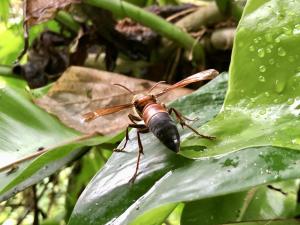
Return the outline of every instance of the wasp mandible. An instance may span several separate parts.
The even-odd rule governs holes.
[[[189,84],[206,80],[210,80],[216,77],[219,73],[213,69],[209,69],[190,76],[161,91],[156,94],[150,94],[162,81],[157,83],[149,89],[147,93],[135,95],[130,89],[120,84],[114,84],[125,89],[134,95],[134,96],[131,103],[98,109],[83,115],[85,121],[87,122],[95,119],[98,117],[114,113],[129,108],[134,108],[135,115],[131,114],[127,115],[132,123],[133,124],[129,124],[126,130],[126,138],[123,147],[119,149],[114,149],[114,151],[120,152],[124,151],[125,148],[129,139],[129,128],[137,128],[137,137],[139,150],[134,174],[130,180],[133,183],[136,178],[138,172],[141,155],[143,152],[143,147],[140,136],[141,133],[152,132],[166,147],[175,152],[179,152],[180,146],[180,137],[176,124],[170,117],[171,113],[174,113],[176,118],[182,127],[187,127],[202,138],[214,139],[214,137],[201,134],[196,130],[185,122],[188,118],[184,117],[180,112],[173,108],[168,108],[162,103],[158,103],[158,98],[168,92],[177,88],[183,87]],[[139,123],[141,120],[144,124]]]

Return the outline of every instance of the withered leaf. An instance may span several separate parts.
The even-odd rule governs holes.
[[[142,92],[150,88],[156,82],[140,79],[132,78],[119,74],[82,67],[74,67],[68,68],[54,85],[46,96],[36,100],[36,103],[50,113],[55,115],[66,125],[84,133],[90,133],[97,132],[105,135],[114,134],[125,128],[130,121],[127,116],[133,109],[126,110],[98,118],[95,120],[87,123],[83,122],[82,115],[90,111],[100,108],[122,104],[131,103],[133,95],[126,90],[114,85],[116,83],[124,85],[136,93]],[[192,90],[184,88],[180,88],[166,94],[160,98],[161,102],[169,102],[192,92]],[[161,84],[152,92],[155,93],[169,86],[165,84]]]
[[[28,26],[30,26],[43,22],[52,18],[57,10],[62,9],[73,3],[79,3],[82,1],[80,0],[26,0],[24,4],[25,4],[25,11],[26,9],[25,16],[25,22],[26,22]]]

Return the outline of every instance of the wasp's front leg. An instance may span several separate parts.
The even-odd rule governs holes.
[[[130,140],[129,137],[129,128],[133,127],[134,128],[138,128],[133,125],[137,125],[136,121],[137,122],[138,122],[142,120],[142,119],[138,117],[131,114],[129,114],[128,117],[133,124],[129,124],[126,129],[125,140],[124,146],[123,147],[119,149],[116,148],[112,151],[119,152],[123,152],[127,144],[128,140]]]
[[[201,134],[196,130],[192,127],[187,124],[186,124],[185,120],[187,120],[187,118],[185,117],[179,112],[175,109],[174,108],[170,108],[168,111],[169,115],[170,113],[170,116],[173,111],[178,121],[182,127],[182,128],[186,127],[188,128],[198,135],[204,138],[210,139],[211,140],[216,138],[212,136],[209,136]]]

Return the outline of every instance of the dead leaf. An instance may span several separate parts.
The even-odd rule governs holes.
[[[53,18],[57,10],[62,9],[74,3],[79,3],[82,1],[80,0],[26,0],[25,4],[25,11],[26,9],[25,16],[25,22],[26,22],[28,26],[30,26],[43,22],[52,18]]]
[[[112,84],[117,83],[124,85],[136,93],[144,91],[150,88],[156,82],[140,79],[132,78],[115,73],[82,67],[69,67],[49,91],[48,95],[36,100],[38,105],[50,113],[55,115],[66,125],[84,133],[89,133],[98,132],[104,135],[114,134],[125,128],[130,121],[127,116],[132,109],[125,110],[117,113],[101,117],[93,121],[86,123],[82,122],[82,115],[90,111],[100,108],[122,104],[130,103],[132,99],[132,94],[121,88]],[[163,102],[169,102],[192,92],[192,90],[184,88],[180,88],[166,94],[159,99]],[[152,92],[155,93],[169,86],[170,85],[161,84]]]

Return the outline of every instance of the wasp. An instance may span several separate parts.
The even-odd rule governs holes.
[[[144,154],[140,134],[143,133],[151,132],[168,148],[176,153],[178,153],[180,149],[180,136],[176,125],[170,116],[173,112],[177,120],[183,128],[187,127],[196,134],[203,138],[214,139],[214,137],[201,134],[192,127],[188,125],[185,121],[190,120],[184,116],[174,108],[167,108],[164,104],[159,102],[158,98],[168,92],[187,85],[193,83],[206,80],[210,80],[216,77],[219,73],[215,69],[210,69],[194,74],[170,86],[155,94],[150,94],[158,85],[165,81],[161,81],[152,86],[145,94],[136,94],[128,88],[120,84],[114,84],[123,88],[134,95],[131,103],[98,109],[83,115],[84,121],[87,122],[91,121],[99,117],[114,113],[129,108],[133,108],[135,112],[134,114],[129,114],[128,116],[131,122],[126,129],[126,138],[123,147],[118,149],[113,150],[117,152],[123,152],[129,139],[129,128],[137,128],[137,139],[139,148],[135,171],[129,182],[133,183],[137,176],[141,155]],[[142,120],[143,124],[140,123]]]

